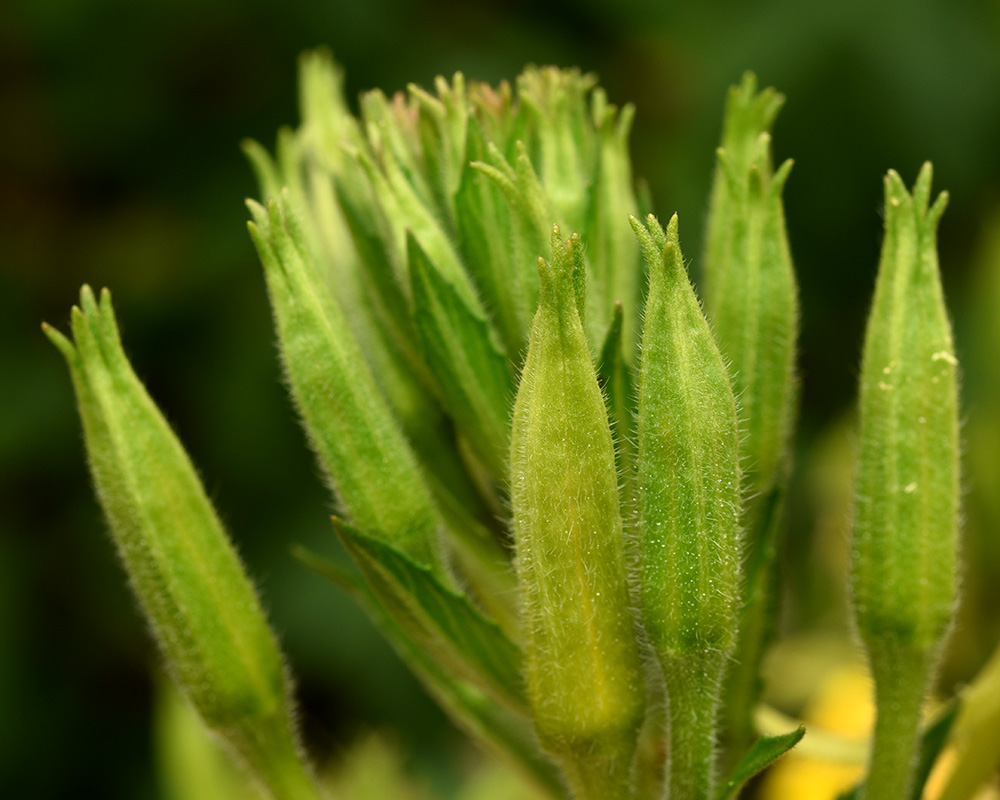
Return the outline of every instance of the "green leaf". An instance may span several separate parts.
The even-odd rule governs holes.
[[[310,569],[331,581],[358,603],[382,632],[399,655],[460,727],[518,769],[553,798],[566,797],[562,782],[552,764],[541,755],[529,722],[522,715],[516,715],[466,682],[456,677],[400,627],[381,604],[361,575],[354,570],[299,546],[292,552]]]
[[[515,711],[522,711],[526,708],[521,677],[521,656],[519,648],[506,637],[498,625],[473,606],[465,596],[445,585],[427,568],[418,564],[394,547],[364,534],[341,520],[334,519],[335,528],[342,542],[365,577],[374,595],[393,620],[415,644],[432,656],[453,675],[471,683]]]
[[[767,768],[795,746],[804,737],[806,730],[803,726],[789,733],[775,736],[765,736],[758,739],[738,762],[727,779],[723,782],[717,795],[717,800],[735,800],[743,786],[753,777]]]
[[[480,307],[472,304],[439,273],[413,235],[408,234],[407,246],[414,307],[414,318],[426,360],[440,388],[443,404],[472,445],[479,457],[496,477],[506,476],[509,444],[509,420],[514,391],[510,365]]]

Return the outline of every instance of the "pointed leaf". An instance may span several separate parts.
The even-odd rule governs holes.
[[[505,476],[509,444],[509,419],[514,390],[509,362],[503,353],[488,322],[478,306],[470,303],[439,273],[413,235],[408,234],[408,256],[414,304],[414,317],[426,360],[440,388],[443,404],[472,444],[478,455],[496,477]]]
[[[421,566],[392,546],[367,536],[343,521],[334,519],[335,528],[344,545],[364,575],[373,593],[394,621],[415,644],[431,655],[454,675],[475,685],[512,709],[520,711],[525,708],[520,668],[521,656],[519,648],[508,639],[496,623],[485,616],[462,594],[444,585],[428,568]]]
[[[386,612],[362,577],[353,570],[299,546],[294,549],[294,554],[310,569],[331,581],[358,603],[387,638],[402,660],[406,662],[427,689],[460,727],[518,769],[553,798],[564,798],[566,793],[561,780],[552,764],[542,756],[528,721],[509,711],[492,699],[449,672],[431,655],[406,634]]]
[[[718,800],[735,800],[743,786],[753,777],[767,768],[795,746],[803,737],[806,731],[803,726],[789,733],[775,736],[765,736],[758,739],[736,765],[718,793]]]

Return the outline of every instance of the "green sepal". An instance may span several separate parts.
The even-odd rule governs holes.
[[[437,271],[414,236],[407,233],[407,249],[415,323],[422,346],[425,361],[433,374],[441,394],[443,405],[472,445],[479,457],[495,476],[502,479],[506,474],[509,439],[509,411],[514,392],[510,365],[480,307],[472,305]]]
[[[552,797],[561,799],[566,796],[562,781],[550,761],[540,753],[529,722],[523,716],[515,714],[445,669],[435,658],[409,637],[384,609],[362,576],[355,570],[297,545],[293,550],[294,555],[315,573],[331,581],[361,606],[397,652],[458,726],[516,768]]]
[[[722,782],[716,800],[736,800],[743,786],[753,777],[769,767],[790,750],[802,739],[806,732],[806,728],[801,726],[794,731],[776,736],[764,736],[758,739],[742,757],[733,769],[727,779]]]
[[[334,526],[340,539],[364,576],[375,597],[393,620],[417,646],[433,657],[453,675],[474,685],[513,711],[528,713],[521,676],[521,654],[519,648],[507,638],[495,621],[488,618],[462,594],[444,584],[428,568],[418,564],[396,548],[371,537],[335,517]]]
[[[317,794],[301,758],[291,724],[293,711],[283,660],[256,593],[184,449],[135,374],[124,353],[108,290],[102,291],[99,303],[88,286],[82,287],[80,306],[72,308],[72,340],[47,325],[42,328],[66,359],[75,388],[93,480],[133,590],[170,673],[205,722],[235,752],[251,774],[278,798],[312,798]]]
[[[346,514],[355,523],[444,575],[439,537],[442,524],[415,457],[377,387],[341,309],[319,275],[285,197],[270,201],[266,209],[255,203],[247,203],[255,220],[248,226],[264,266],[284,365],[292,394],[312,444]]]

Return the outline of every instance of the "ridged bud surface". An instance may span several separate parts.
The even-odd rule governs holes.
[[[522,596],[526,680],[540,743],[561,762],[578,797],[627,796],[628,776],[644,705],[643,678],[629,597],[614,448],[606,410],[581,319],[584,306],[582,244],[577,236],[563,244],[555,231],[552,264],[539,260],[540,305],[534,320],[527,357],[514,410],[511,458],[511,487],[517,567]]]

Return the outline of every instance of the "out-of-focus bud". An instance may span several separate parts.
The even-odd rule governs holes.
[[[959,504],[959,452],[957,366],[940,280],[936,244],[936,228],[948,198],[944,192],[930,205],[932,169],[925,164],[910,195],[897,173],[891,171],[885,179],[885,235],[874,298],[866,333],[860,385],[860,445],[856,475],[851,580],[856,626],[867,648],[876,684],[878,716],[867,797],[905,797],[912,779],[920,707],[939,648],[952,618],[957,595]]]
[[[756,92],[756,79],[748,73],[741,84],[730,91],[711,200],[705,268],[707,309],[723,356],[731,362],[745,430],[744,453],[750,493],[763,492],[773,485],[784,460],[793,422],[795,385],[794,366],[798,318],[797,288],[787,238],[781,194],[793,162],[789,160],[773,173],[769,130],[785,98],[772,89]]]
[[[319,796],[299,758],[291,724],[291,704],[281,656],[257,596],[184,450],[133,371],[122,348],[109,293],[105,289],[98,303],[89,287],[83,287],[80,305],[72,310],[72,341],[48,326],[43,330],[67,360],[76,392],[92,476],[114,540],[136,596],[156,638],[170,672],[208,727],[216,731],[275,798],[314,798]]]
[[[534,320],[528,353],[515,406],[511,454],[511,493],[518,572],[523,603],[525,677],[540,743],[559,761],[577,798],[628,798],[629,775],[644,711],[643,677],[629,596],[614,450],[608,417],[580,316],[585,304],[582,242],[575,236],[565,243],[554,230],[551,264],[539,259],[540,305]]]

